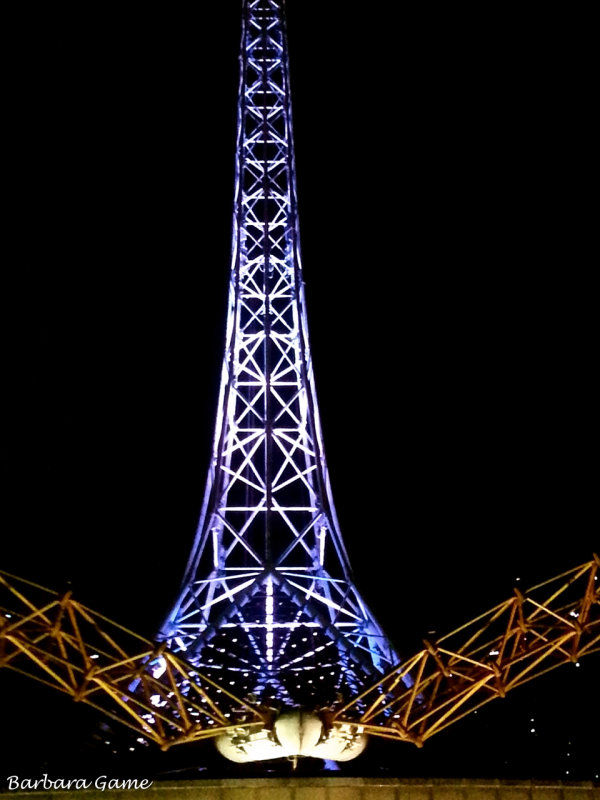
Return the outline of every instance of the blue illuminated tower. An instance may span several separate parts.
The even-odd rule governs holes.
[[[225,348],[212,456],[198,529],[178,599],[162,629],[160,636],[206,674],[241,696],[252,696],[259,704],[316,709],[353,697],[398,662],[393,649],[355,587],[335,511],[324,452],[308,336],[300,252],[287,45],[282,0],[244,0],[243,11],[231,271]]]

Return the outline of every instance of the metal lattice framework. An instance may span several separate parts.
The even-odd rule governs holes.
[[[596,554],[593,560],[532,588],[524,594],[516,589],[513,597],[435,642],[425,642],[425,647],[367,690],[334,713],[330,722],[353,721],[366,732],[422,745],[425,740],[493,699],[504,697],[507,692],[563,664],[576,663],[584,656],[600,650],[600,584],[598,580],[600,559]],[[414,681],[408,689],[403,681],[408,674]]]
[[[398,661],[390,644],[356,589],[334,508],[322,440],[307,329],[298,229],[288,62],[282,3],[274,0],[247,0],[243,7],[243,18],[231,275],[225,351],[212,458],[198,530],[178,600],[162,630],[161,636],[200,668],[235,680],[237,690],[275,698],[288,705],[326,703],[341,694],[348,699]]]
[[[239,699],[164,646],[146,640],[74,601],[70,595],[63,596],[0,572],[0,665],[34,678],[102,711],[165,749],[174,745],[229,733],[242,739],[250,734],[271,729],[275,718],[272,711]],[[593,560],[511,598],[413,655],[349,703],[335,707],[322,715],[326,729],[338,728],[422,745],[428,738],[490,701],[559,666],[576,662],[600,649],[600,558],[595,555]],[[410,673],[413,683],[408,689],[404,680]]]
[[[62,596],[31,582],[0,572],[0,665],[33,678],[101,711],[163,747],[209,737],[231,730],[262,728],[267,718],[263,713],[198,672],[161,644],[147,640],[75,601],[69,593]]]
[[[325,459],[308,337],[299,243],[288,63],[282,0],[244,0],[243,15],[233,242],[225,353],[212,457],[199,525],[179,597],[160,634],[160,643],[150,642],[65,596],[0,573],[0,665],[35,678],[101,711],[163,747],[228,733],[234,742],[272,729],[282,705],[319,709],[326,733],[340,728],[349,739],[364,732],[420,745],[428,738],[485,703],[558,666],[600,650],[599,558],[512,598],[401,662],[355,587],[336,516]]]

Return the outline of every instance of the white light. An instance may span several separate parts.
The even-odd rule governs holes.
[[[273,586],[272,579],[268,577],[266,584],[265,616],[266,620],[266,657],[268,662],[272,664],[273,658],[273,647],[274,643],[273,626],[274,622],[273,607]]]
[[[153,663],[152,668],[152,673],[153,677],[157,679],[161,677],[165,672],[167,668],[167,664],[165,659],[161,656]]]
[[[219,555],[218,536],[218,532],[214,527],[212,532],[213,536],[213,565],[217,570],[219,566]]]

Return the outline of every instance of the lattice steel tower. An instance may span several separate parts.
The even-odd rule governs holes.
[[[282,0],[244,0],[243,11],[231,273],[225,349],[212,457],[199,524],[179,597],[160,635],[197,667],[236,692],[255,695],[257,702],[314,708],[351,698],[398,662],[390,644],[355,587],[335,512],[323,446],[308,337],[299,240],[288,59]]]

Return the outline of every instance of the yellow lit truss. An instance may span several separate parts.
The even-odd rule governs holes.
[[[413,743],[420,747],[428,738],[490,701],[562,664],[576,663],[584,656],[600,650],[600,583],[598,579],[600,560],[595,554],[593,560],[521,593],[518,589],[511,598],[435,642],[424,642],[425,647],[349,703],[333,712],[330,722],[353,722],[368,733]],[[409,675],[412,686],[407,688],[404,679]]]
[[[149,641],[76,602],[69,593],[62,596],[19,578],[0,572],[0,616],[0,665],[27,675],[101,711],[166,749],[173,745],[197,740],[240,728],[262,728],[267,720],[264,714],[201,674],[161,644]]]
[[[120,721],[163,748],[243,729],[257,730],[272,725],[272,713],[236,697],[164,647],[147,640],[74,601],[69,594],[61,596],[29,582],[0,572],[0,595],[6,603],[0,607],[0,664],[58,689]],[[326,726],[350,725],[358,731],[421,745],[430,737],[486,703],[564,663],[577,663],[583,656],[600,650],[600,558],[595,555],[593,560],[515,596],[435,642],[425,642],[425,647],[346,705],[326,712]]]

